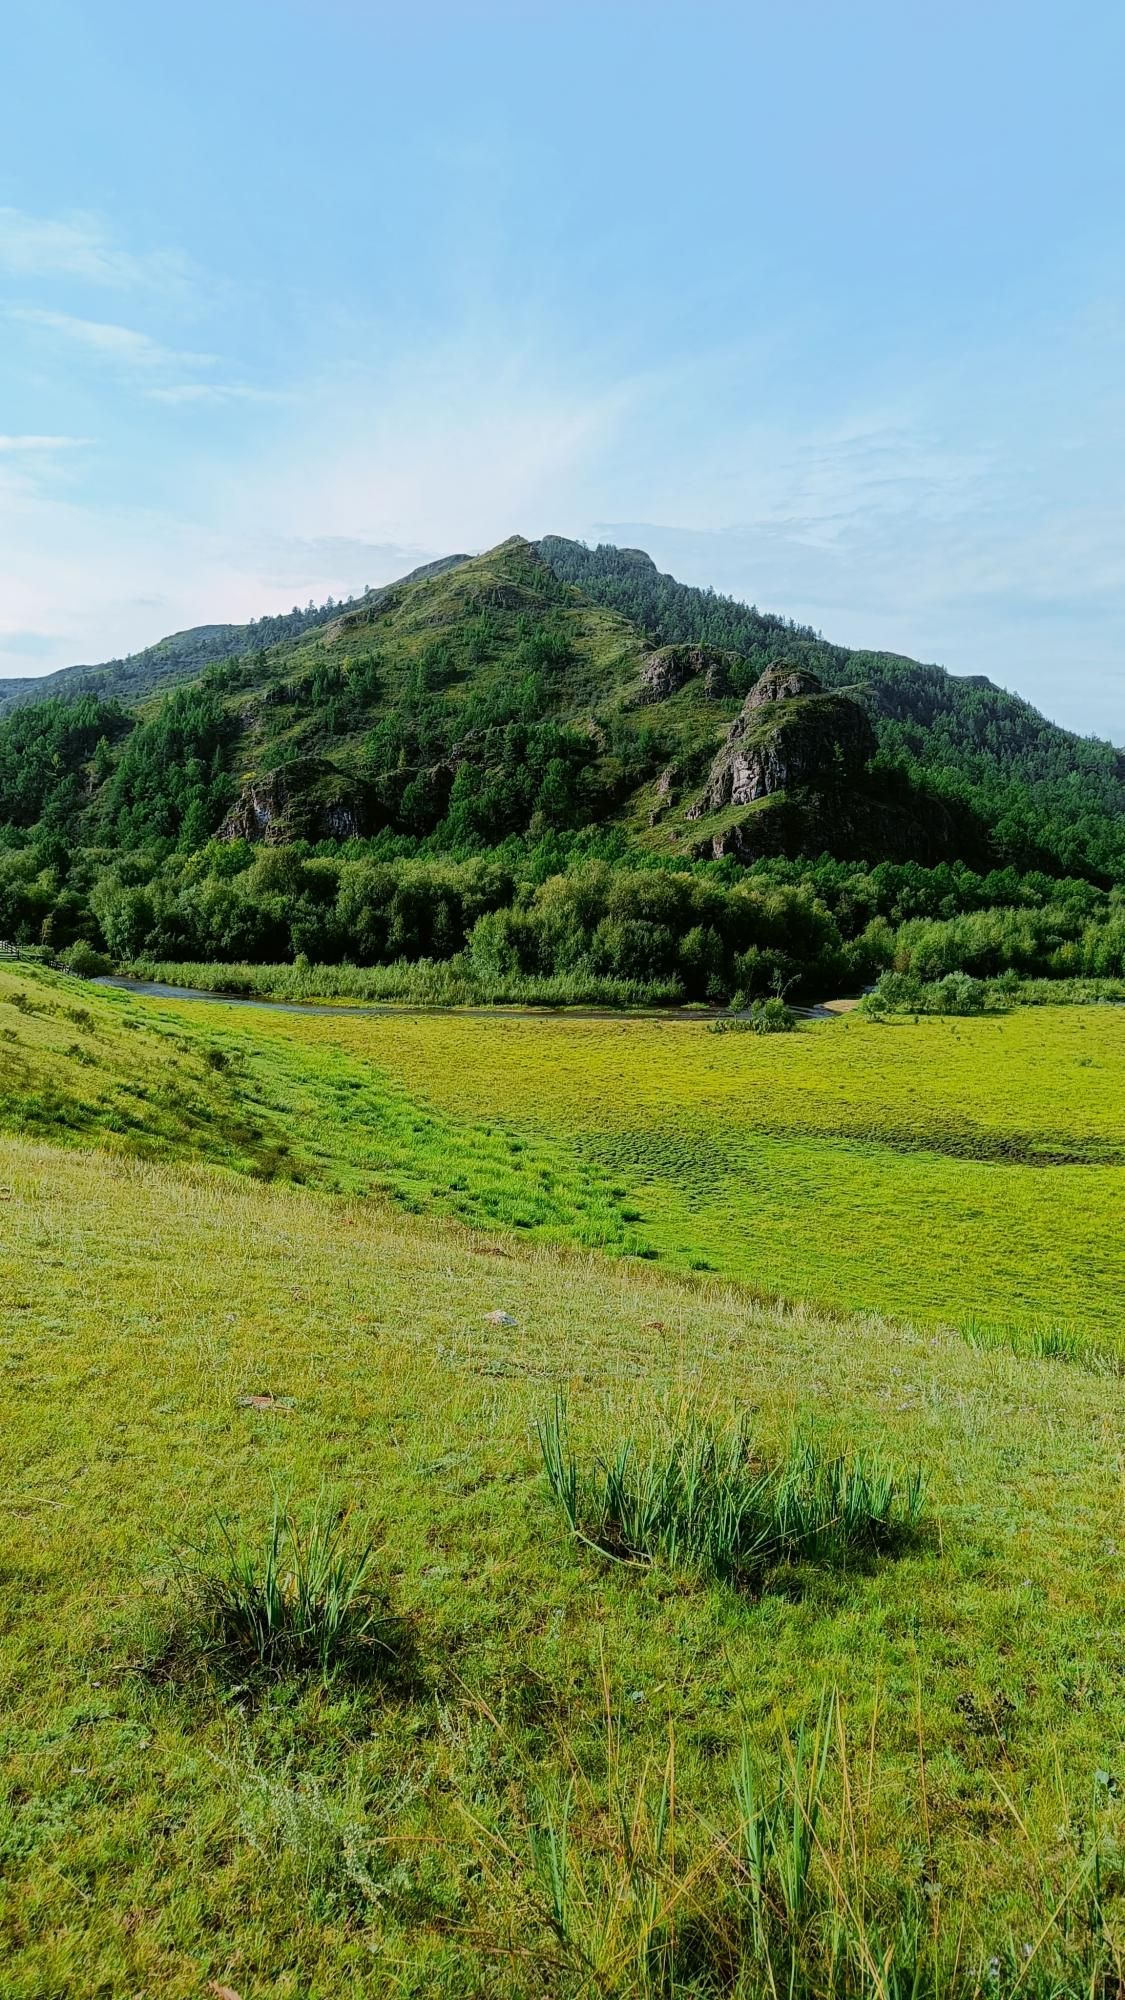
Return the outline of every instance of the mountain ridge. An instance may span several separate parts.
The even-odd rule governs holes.
[[[117,698],[137,698],[192,677],[212,663],[239,657],[328,623],[338,616],[342,607],[330,598],[323,606],[294,607],[289,613],[269,614],[244,624],[224,623],[200,625],[165,636],[133,654],[98,663],[76,664],[39,676],[0,678],[0,718],[25,703],[89,692],[101,692]],[[372,602],[392,588],[436,574],[469,559],[459,554],[436,559],[417,567],[406,576],[347,600],[347,606]]]
[[[54,949],[105,947],[115,961],[393,964],[471,956],[473,992],[520,991],[519,981],[554,980],[551,992],[724,997],[775,981],[864,981],[912,959],[915,917],[955,926],[928,964],[1121,977],[1125,939],[1125,791],[1112,747],[1073,738],[1001,693],[889,656],[848,653],[804,629],[664,578],[647,559],[513,537],[478,556],[443,559],[275,639],[186,672],[182,660],[135,699],[112,670],[96,686],[15,705],[0,722],[0,937]]]
[[[32,717],[48,703],[90,699],[106,709],[98,732],[92,715],[63,755],[76,762],[69,811],[81,810],[89,839],[152,837],[141,805],[112,806],[140,756],[143,734],[119,752],[124,773],[102,786],[115,749],[160,698],[181,710],[208,697],[214,710],[196,746],[212,768],[207,787],[193,780],[192,839],[228,820],[252,834],[264,807],[271,838],[369,837],[383,829],[429,838],[440,825],[459,842],[527,830],[537,815],[563,825],[617,821],[640,853],[708,851],[688,826],[708,814],[697,796],[742,700],[778,661],[845,701],[838,718],[844,737],[854,734],[847,705],[857,700],[869,716],[879,787],[896,795],[890,820],[858,798],[874,782],[854,768],[848,789],[801,763],[799,808],[769,819],[758,800],[752,824],[709,817],[712,851],[741,858],[816,845],[869,860],[959,855],[976,866],[1013,854],[1026,866],[1078,870],[1108,881],[1125,863],[1125,758],[1101,740],[1075,737],[980,676],[960,678],[901,656],[838,648],[807,627],[663,574],[645,551],[515,536],[480,555],[438,558],[356,599],[238,626],[194,627],[120,663],[64,670],[8,699],[6,715]],[[528,743],[541,754],[545,805],[528,803]],[[184,839],[180,810],[157,816],[158,837]],[[32,824],[25,804],[14,823]]]

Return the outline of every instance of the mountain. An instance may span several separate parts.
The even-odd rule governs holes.
[[[0,679],[0,717],[20,705],[53,697],[93,693],[124,701],[135,701],[200,674],[209,664],[257,652],[331,622],[341,609],[330,600],[323,606],[294,607],[290,613],[264,617],[244,625],[226,624],[199,626],[164,638],[136,654],[94,665],[76,665],[58,670],[46,676]],[[438,574],[467,558],[455,555],[418,567],[403,582]],[[377,601],[384,591],[374,590],[359,600],[366,605]]]
[[[645,552],[547,537],[533,546],[518,537],[480,557],[456,555],[428,564],[346,606],[329,604],[249,623],[195,627],[123,660],[69,668],[36,681],[0,682],[0,717],[57,696],[87,695],[128,708],[221,669],[229,715],[221,726],[226,773],[250,790],[233,822],[250,833],[331,835],[334,827],[430,834],[444,789],[463,806],[475,770],[489,769],[501,727],[531,725],[548,762],[560,760],[594,820],[620,819],[631,841],[647,852],[702,851],[709,831],[717,852],[830,851],[869,859],[958,855],[982,866],[995,857],[1110,880],[1125,874],[1125,753],[1065,731],[981,676],[962,677],[896,655],[839,648],[808,628],[664,575]],[[715,822],[689,835],[691,796],[751,688],[779,659],[816,676],[824,691],[860,703],[871,721],[882,812],[855,782],[830,798],[805,775],[802,801],[756,813],[758,844]],[[491,779],[480,787],[487,804],[467,817],[512,833],[528,823],[510,786],[501,800]],[[585,743],[550,744],[541,724],[580,730]],[[681,670],[692,650],[721,661],[721,669]],[[31,825],[36,787],[15,822]],[[279,759],[293,766],[283,780],[274,775]]]
[[[916,959],[915,919],[948,927],[924,946],[927,967],[1122,975],[1125,948],[1125,791],[1112,748],[1069,736],[1002,691],[885,655],[845,652],[803,629],[664,578],[644,554],[514,538],[481,555],[449,557],[352,602],[267,627],[202,628],[124,662],[53,677],[40,700],[21,698],[0,721],[0,937],[61,948],[83,939],[122,960],[397,963],[469,955],[477,992],[527,991],[526,981],[562,980],[569,996],[669,994],[719,998],[795,978],[802,989],[870,978]]]
[[[1125,753],[1096,738],[1078,736],[1050,722],[1025,701],[976,674],[963,677],[893,654],[851,649],[831,644],[814,631],[662,573],[645,552],[548,536],[537,545],[556,573],[593,600],[626,616],[646,633],[654,646],[708,645],[735,651],[753,673],[761,673],[780,655],[815,673],[827,689],[855,688],[872,718],[878,750],[886,762],[937,786],[984,816],[1004,849],[1045,849],[1055,864],[1109,876],[1125,871]]]
[[[827,691],[803,668],[758,675],[746,656],[712,647],[652,649],[633,623],[562,580],[534,545],[515,537],[484,555],[432,565],[274,643],[212,665],[135,722],[121,708],[135,684],[112,667],[74,703],[23,708],[8,725],[8,750],[21,749],[8,798],[8,818],[34,824],[49,801],[28,780],[43,761],[29,754],[40,715],[63,726],[42,771],[55,817],[68,809],[87,842],[129,849],[157,837],[196,845],[218,826],[220,840],[280,843],[394,835],[430,839],[446,849],[493,845],[505,837],[613,824],[640,853],[753,858],[822,847],[866,859],[989,859],[987,828],[943,811],[921,781],[875,777],[869,767],[877,742],[855,690]],[[719,772],[753,748],[754,776],[723,787]],[[895,811],[882,810],[887,786],[895,791]]]

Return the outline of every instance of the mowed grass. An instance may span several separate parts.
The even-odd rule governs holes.
[[[8,1417],[0,1434],[0,1688],[4,1720],[0,1838],[0,1981],[6,2000],[153,1994],[184,2000],[228,1987],[249,2000],[337,2000],[340,1995],[557,1996],[768,1991],[738,1963],[783,1921],[782,1891],[804,1901],[859,1868],[865,1892],[842,1925],[894,1943],[904,1909],[946,1944],[950,1992],[1046,1992],[1055,1949],[1087,1953],[1095,1868],[1102,1950],[1122,1948],[1119,1842],[1125,1836],[1122,1656],[1122,1382],[972,1347],[943,1331],[768,1308],[740,1288],[405,1214],[391,1202],[8,1137],[0,1142],[0,1344]],[[683,1411],[717,1429],[746,1422],[770,1463],[799,1441],[924,1476],[918,1532],[885,1561],[796,1565],[786,1587],[748,1594],[669,1563],[614,1562],[571,1537],[548,1491],[535,1429],[561,1391],[582,1460]],[[279,1493],[296,1513],[339,1507],[413,1639],[412,1686],[322,1675],[240,1681],[185,1652],[178,1558],[226,1531],[234,1546],[264,1547]],[[783,1847],[773,1792],[810,1798],[826,1733],[849,1750],[825,1761],[814,1824]],[[811,1736],[794,1769],[782,1747],[804,1723]],[[864,1970],[848,1991],[904,1991]],[[806,1849],[811,1885],[782,1862]]]

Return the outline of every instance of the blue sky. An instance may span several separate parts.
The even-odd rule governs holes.
[[[0,676],[116,655],[185,625],[244,617],[380,582],[430,555],[551,531],[646,546],[663,567],[813,623],[830,636],[990,674],[1071,726],[1125,741],[1125,119],[1125,9],[1113,4],[713,4],[360,4],[360,0],[194,0],[191,8],[108,0],[9,0],[0,140]]]

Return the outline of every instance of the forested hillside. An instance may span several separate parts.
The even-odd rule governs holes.
[[[42,677],[0,679],[0,715],[22,705],[59,695],[70,697],[87,692],[110,694],[118,700],[138,700],[154,691],[197,675],[212,663],[253,654],[327,624],[347,607],[330,597],[323,605],[294,606],[290,612],[262,617],[243,625],[223,624],[202,626],[169,636],[135,654],[95,665],[75,665]],[[411,572],[412,578],[438,573],[464,559],[455,555]],[[368,592],[362,601],[369,604],[378,600],[382,591]]]
[[[978,676],[959,677],[898,655],[852,650],[828,643],[820,634],[711,591],[683,584],[659,570],[645,552],[547,537],[538,545],[557,573],[595,601],[620,611],[648,633],[654,644],[705,644],[731,649],[746,659],[748,672],[759,673],[780,653],[812,668],[828,687],[859,685],[869,706],[882,755],[968,801],[991,821],[999,839],[1015,850],[1021,842],[1042,844],[1062,866],[1125,873],[1125,753],[1100,739],[1077,736],[1046,720],[1028,703]]]
[[[444,969],[441,996],[730,1000],[789,986],[799,993],[853,989],[889,970],[924,981],[948,974],[1117,978],[1125,971],[1125,797],[1116,752],[1059,731],[1012,696],[889,656],[849,654],[805,631],[661,576],[642,554],[513,539],[478,558],[452,557],[350,604],[297,615],[293,629],[239,628],[239,650],[157,686],[154,667],[99,668],[97,685],[19,703],[0,724],[0,938],[53,951],[217,968],[234,962]]]

